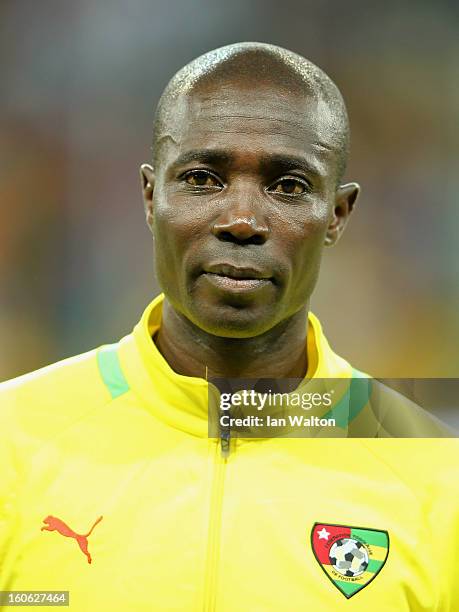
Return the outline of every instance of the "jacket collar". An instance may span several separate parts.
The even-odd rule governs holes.
[[[203,378],[186,376],[176,373],[169,365],[157,348],[152,338],[161,325],[164,294],[160,294],[147,307],[132,333],[120,341],[118,353],[121,365],[130,387],[148,409],[164,422],[171,426],[195,435],[204,437],[208,436],[208,401],[209,383]],[[322,378],[347,378],[352,376],[352,367],[332,351],[324,335],[319,321],[310,311],[308,318],[307,350],[309,367],[307,377],[302,384],[310,384],[307,379]]]

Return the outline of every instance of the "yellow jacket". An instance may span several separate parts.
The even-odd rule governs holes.
[[[458,441],[454,439],[366,439],[300,438],[232,439],[228,455],[222,455],[220,439],[208,438],[207,407],[208,384],[204,379],[181,376],[172,371],[150,338],[161,322],[162,295],[147,308],[138,326],[120,342],[59,363],[0,385],[0,591],[69,591],[70,611],[89,612],[93,610],[259,612],[282,611],[459,611],[459,514]],[[317,319],[310,314],[307,351],[314,377],[352,377],[352,367],[330,349]]]

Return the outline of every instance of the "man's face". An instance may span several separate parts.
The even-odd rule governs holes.
[[[144,177],[144,189],[148,220],[154,234],[156,268],[159,283],[171,305],[201,329],[218,336],[241,338],[260,335],[294,314],[307,304],[317,279],[323,247],[329,226],[340,223],[336,216],[336,178],[338,155],[334,142],[333,119],[327,107],[312,98],[268,87],[253,89],[230,84],[222,87],[197,90],[177,103],[176,121],[161,143],[161,153],[153,190],[149,192]]]

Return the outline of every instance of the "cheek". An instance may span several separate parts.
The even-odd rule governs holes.
[[[321,252],[329,222],[327,207],[323,206],[311,206],[311,208],[304,210],[302,215],[291,216],[283,219],[281,225],[282,225],[281,232],[286,238],[284,242],[286,251],[294,262],[308,260],[316,254]]]
[[[301,220],[296,219],[285,225],[284,232],[285,239],[284,243],[285,253],[291,263],[291,278],[292,288],[309,293],[313,288],[317,279],[324,246],[324,240],[329,221],[327,209],[323,206],[318,212],[311,208]]]
[[[176,279],[180,268],[181,252],[183,241],[181,234],[180,226],[177,221],[168,209],[159,204],[154,207],[154,253],[155,267],[158,280],[163,290],[167,293],[170,289],[172,277]]]
[[[170,205],[165,198],[158,197],[155,202],[154,213],[154,224],[155,264],[158,280],[165,291],[182,282],[185,267],[183,263],[193,261],[193,254],[199,247],[199,236],[202,232],[202,221],[193,206],[187,205]]]
[[[162,233],[162,238],[168,240],[169,237],[177,243],[187,243],[191,236],[196,236],[201,230],[203,215],[199,202],[189,198],[185,198],[178,193],[175,193],[173,189],[168,189],[162,185],[155,194],[154,214],[156,227],[157,225],[158,234]]]

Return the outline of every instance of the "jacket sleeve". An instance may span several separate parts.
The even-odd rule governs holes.
[[[11,544],[13,540],[17,522],[16,503],[19,486],[19,471],[17,465],[17,454],[14,448],[13,438],[5,404],[2,394],[0,392],[0,590],[6,590],[5,585],[9,572],[7,568],[11,550]]]
[[[443,445],[442,463],[436,465],[435,481],[430,491],[425,491],[430,499],[428,517],[435,555],[432,561],[438,573],[440,591],[442,595],[439,610],[446,612],[455,612],[459,610],[459,439],[451,440],[436,441]],[[431,455],[433,464],[436,460]]]

